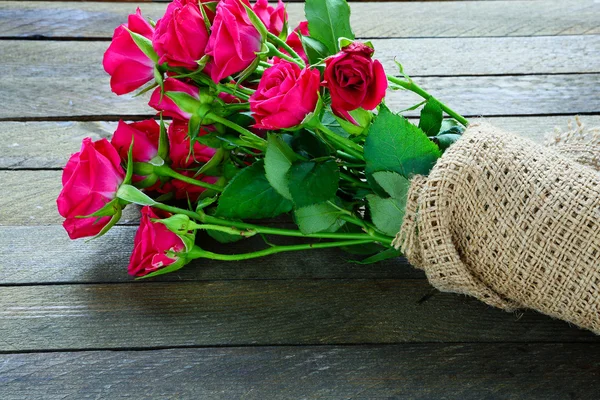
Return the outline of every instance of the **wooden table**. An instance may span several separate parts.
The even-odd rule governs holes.
[[[271,256],[263,260],[235,263],[199,261],[179,272],[150,281],[134,282],[125,274],[138,212],[130,208],[121,223],[101,240],[69,242],[55,207],[62,167],[70,154],[78,150],[82,137],[110,137],[119,118],[138,119],[153,114],[143,99],[112,95],[100,61],[113,31],[136,7],[130,3],[11,2],[0,2],[0,183],[0,399],[162,398],[283,399],[310,398],[354,399],[359,398],[477,399],[488,398],[591,399],[600,397],[600,340],[595,335],[533,312],[505,313],[467,297],[433,291],[422,274],[400,259],[367,266],[348,263],[344,253],[329,251]],[[467,116],[486,116],[494,123],[542,142],[544,134],[557,125],[565,126],[569,115],[582,114],[589,125],[600,125],[600,1],[526,0],[382,3],[352,3],[353,25],[358,37],[371,39],[388,71],[394,71],[393,58],[397,57],[420,84]],[[141,5],[146,16],[159,17],[166,4],[148,3]],[[388,101],[398,110],[415,99],[397,92]],[[302,4],[287,7],[294,23],[301,19]]]

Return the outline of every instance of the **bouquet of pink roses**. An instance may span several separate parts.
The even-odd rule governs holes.
[[[196,258],[239,260],[286,251],[334,247],[369,255],[365,263],[400,255],[391,243],[402,222],[410,176],[427,173],[446,148],[459,137],[467,121],[428,94],[400,70],[402,78],[387,76],[370,43],[355,41],[349,22],[350,10],[345,0],[308,0],[304,6],[307,20],[290,32],[285,7],[281,0],[275,8],[263,0],[224,0],[218,1],[174,0],[157,23],[144,19],[139,9],[117,28],[103,61],[113,92],[119,95],[139,90],[139,95],[151,91],[149,105],[157,111],[157,118],[127,123],[121,120],[111,141],[84,139],[80,152],[73,155],[63,171],[63,189],[57,201],[66,229],[72,239],[103,234],[119,221],[123,208],[130,203],[144,206],[128,273],[138,277],[148,277],[177,270]],[[218,242],[229,243],[256,235],[274,235],[306,237],[306,243],[287,246],[266,243],[263,250],[241,254],[218,254],[207,251],[194,238],[200,229]],[[409,89],[425,98],[411,110],[423,106],[418,126],[387,109],[383,101],[390,82],[391,89]],[[273,228],[259,222],[290,212],[298,229]],[[441,120],[444,110],[455,119]]]

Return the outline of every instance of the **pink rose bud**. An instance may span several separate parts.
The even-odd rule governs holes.
[[[93,236],[99,233],[111,220],[110,216],[101,217],[77,218],[95,213],[116,197],[116,192],[124,179],[125,173],[120,164],[121,160],[118,153],[106,138],[94,142],[89,138],[84,138],[80,152],[73,154],[63,170],[62,179],[63,188],[57,199],[58,213],[65,218],[63,225],[71,239]]]
[[[355,42],[343,48],[340,53],[325,60],[326,66],[324,74],[325,85],[329,90],[331,95],[332,109],[335,114],[351,122],[356,123],[348,112],[359,108],[371,110],[378,106],[385,95],[387,87],[387,78],[380,62],[372,59],[373,49],[361,43]]]
[[[133,137],[133,142],[132,157],[134,162],[147,162],[157,156],[160,132],[160,125],[153,119],[136,122],[128,124],[121,120],[119,121],[118,126],[112,138],[111,143],[118,152],[122,160],[126,161],[131,143]]]
[[[209,35],[201,12],[197,1],[193,0],[174,0],[167,8],[164,16],[157,21],[153,39],[153,46],[159,57],[159,63],[166,63],[172,67],[184,67],[190,69],[197,69],[198,65],[196,61],[200,60],[204,54]]]
[[[185,245],[181,238],[176,234],[172,232],[162,223],[152,221],[152,219],[159,219],[171,216],[167,213],[153,209],[148,206],[144,206],[141,211],[141,218],[140,225],[136,233],[134,240],[134,248],[129,262],[128,271],[130,275],[140,277],[161,269],[166,267],[180,260],[180,258],[174,254],[185,250]]]
[[[261,35],[251,22],[242,3],[249,5],[248,0],[221,0],[217,6],[216,13],[206,51],[212,58],[208,63],[206,69],[213,81],[218,82],[226,77],[244,70],[256,59],[256,52],[260,51],[262,44]]]
[[[308,21],[303,21],[291,32],[286,41],[286,44],[290,46],[304,61],[308,65],[308,58],[304,50],[299,34],[305,36],[309,35],[308,25]]]
[[[294,63],[282,60],[265,71],[256,91],[250,98],[250,107],[256,122],[254,128],[271,130],[294,127],[300,124],[308,114],[314,111],[317,104],[320,84],[320,75],[317,69],[302,69]]]
[[[177,119],[190,120],[191,114],[182,110],[167,96],[161,94],[161,88],[157,87],[154,91],[149,102],[149,105],[158,111],[162,111],[164,116],[172,117],[172,118]],[[164,92],[181,92],[186,93],[195,98],[200,100],[199,88],[195,86],[186,83],[174,78],[167,78],[164,82]]]
[[[127,24],[122,25],[116,28],[114,32],[112,42],[104,54],[103,65],[106,72],[111,75],[111,79],[110,83],[112,91],[118,95],[126,94],[133,91],[153,79],[154,75],[154,62],[146,56],[133,40],[127,29],[139,34],[149,39],[153,36],[154,30],[150,24],[142,17],[139,7],[135,14],[129,15]]]
[[[257,0],[252,9],[266,26],[268,31],[276,36],[279,36],[283,29],[285,23],[288,18],[284,3],[280,0],[279,0],[276,8],[269,5],[268,0]]]
[[[176,199],[180,199],[189,200],[194,202],[198,200],[199,196],[207,189],[203,187],[195,185],[190,184],[179,180],[174,179],[170,182],[174,188],[170,191],[174,191]],[[180,170],[176,171],[188,177],[208,183],[212,184],[216,184],[219,178],[214,176],[196,175],[196,172],[192,171],[184,170]]]
[[[208,162],[215,154],[216,150],[197,142],[194,143],[193,150],[190,152],[191,141],[188,135],[188,121],[174,120],[170,125],[168,129],[169,147],[169,156],[171,160],[173,168],[188,168],[195,164],[202,164]],[[206,127],[202,127],[199,133],[199,137],[208,134]]]

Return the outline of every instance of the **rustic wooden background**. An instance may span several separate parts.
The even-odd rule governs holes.
[[[166,398],[209,398],[454,399],[594,399],[600,394],[600,340],[595,335],[530,311],[512,314],[493,309],[473,299],[432,290],[422,274],[400,259],[367,266],[348,263],[346,255],[335,250],[285,255],[238,263],[199,261],[178,273],[145,282],[134,282],[125,274],[138,212],[128,208],[122,223],[100,240],[69,242],[55,208],[62,167],[71,153],[78,150],[82,137],[110,137],[118,119],[143,119],[153,114],[143,99],[112,95],[100,62],[113,31],[137,5],[129,3],[0,1],[0,183],[0,399]],[[496,124],[542,142],[545,134],[579,113],[588,125],[600,125],[600,2],[596,0],[479,1],[352,3],[352,23],[358,37],[371,39],[389,72],[395,56],[418,82],[466,116],[484,116]],[[393,93],[388,100],[396,110],[411,104],[414,99],[404,93]],[[140,4],[145,15],[157,19],[167,5],[158,3]],[[287,7],[294,23],[302,19],[302,4],[292,3]],[[238,246],[247,249],[259,245],[251,241]]]

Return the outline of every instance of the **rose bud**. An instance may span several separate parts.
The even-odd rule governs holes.
[[[212,57],[205,69],[210,75],[213,81],[218,82],[226,77],[244,70],[256,60],[256,53],[262,48],[262,39],[260,34],[251,22],[242,2],[249,6],[248,0],[223,0],[218,3],[210,37],[205,53]]]
[[[302,69],[294,63],[282,60],[265,71],[256,91],[249,99],[251,111],[256,122],[254,127],[260,129],[273,130],[293,127],[301,124],[306,116],[315,110],[319,97],[320,75],[317,69]]]
[[[159,64],[166,63],[172,67],[184,67],[190,69],[198,69],[197,61],[201,59],[204,54],[205,49],[209,36],[204,19],[198,5],[197,1],[193,0],[175,0],[168,5],[164,16],[157,21],[153,39],[153,46],[159,57]]]
[[[134,276],[141,277],[164,268],[171,266],[176,263],[185,264],[186,260],[175,253],[185,252],[186,247],[183,240],[176,234],[172,232],[163,224],[157,221],[151,220],[169,217],[168,213],[153,209],[148,206],[141,208],[141,218],[140,225],[136,233],[134,240],[134,247],[128,267],[128,273]]]
[[[191,144],[191,140],[188,135],[188,122],[175,119],[170,125],[168,129],[169,147],[169,156],[171,160],[173,168],[188,168],[195,163],[206,163],[215,155],[216,149],[211,148],[195,141],[192,152],[190,150]],[[201,136],[209,133],[204,127],[200,129],[199,136]]]
[[[203,187],[184,182],[176,179],[169,182],[172,184],[176,199],[181,199],[193,201],[197,201],[201,194],[207,189]],[[185,176],[211,184],[215,184],[219,181],[219,177],[201,175],[195,176],[197,172],[191,171],[180,170],[178,172]]]
[[[252,9],[264,24],[267,28],[268,31],[276,36],[280,35],[287,20],[287,14],[284,3],[280,0],[279,0],[276,8],[269,5],[268,0],[257,0]]]
[[[118,152],[122,160],[126,161],[133,137],[133,142],[132,157],[134,162],[148,162],[158,155],[158,148],[160,132],[160,125],[153,119],[136,122],[128,124],[121,120],[119,121],[118,126],[112,138],[111,143]]]
[[[353,123],[357,123],[348,112],[360,108],[371,110],[380,104],[387,88],[387,78],[380,62],[372,59],[373,49],[361,43],[354,42],[342,49],[340,53],[325,60],[326,67],[324,72],[325,86],[330,90],[332,110],[335,114]]]
[[[120,165],[121,161],[118,153],[106,138],[94,142],[89,138],[84,138],[80,152],[72,154],[63,171],[62,178],[63,188],[57,199],[58,213],[65,218],[63,225],[71,239],[97,235],[110,222],[111,216],[83,218],[77,218],[95,213],[116,198],[116,192],[124,179],[125,173]]]
[[[104,54],[103,62],[103,66],[105,70],[111,77],[110,85],[113,92],[119,95],[128,93],[138,88],[153,79],[154,75],[154,62],[146,56],[134,41],[127,29],[135,33],[137,33],[149,39],[153,36],[154,30],[150,24],[142,17],[139,7],[135,14],[129,15],[127,24],[124,24],[116,28],[114,32],[112,42]]]
[[[286,44],[290,46],[304,61],[307,65],[309,62],[308,58],[306,54],[299,35],[308,36],[309,34],[308,25],[308,21],[303,21],[291,32],[286,41]],[[281,50],[285,53],[285,50]]]
[[[155,109],[163,112],[163,115],[177,119],[189,120],[192,114],[183,110],[171,99],[167,95],[163,95],[159,86],[154,91],[148,104]],[[198,87],[186,83],[174,78],[167,78],[164,82],[164,92],[183,92],[199,100],[200,98],[200,91]]]

